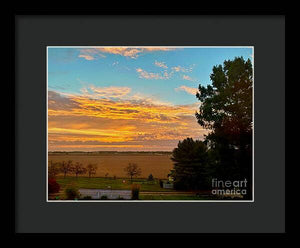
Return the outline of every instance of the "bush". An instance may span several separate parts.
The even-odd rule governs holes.
[[[102,195],[100,199],[103,200],[107,200],[109,198],[105,195],[103,195],[103,197]]]
[[[92,200],[92,197],[90,196],[85,196],[81,199],[84,200]]]
[[[71,200],[78,199],[80,197],[79,190],[78,192],[77,188],[71,187],[72,188],[68,188],[65,190],[66,198],[67,200]]]
[[[58,193],[60,189],[60,185],[55,181],[57,180],[53,178],[49,178],[48,181],[48,192],[49,194],[54,193]]]
[[[140,185],[138,184],[132,184],[132,188],[131,186],[132,192],[132,200],[138,200],[139,198]]]
[[[160,187],[163,188],[163,180],[160,179],[159,182]]]
[[[148,181],[153,181],[154,179],[153,175],[151,173],[148,177]]]

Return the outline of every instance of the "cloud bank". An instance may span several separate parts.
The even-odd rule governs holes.
[[[194,116],[195,112],[199,107],[198,103],[186,105],[173,105],[164,103],[150,97],[144,97],[138,94],[131,94],[131,89],[124,87],[105,87],[101,88],[92,86],[86,89],[88,93],[76,94],[68,94],[52,91],[48,91],[48,132],[49,150],[72,150],[76,149],[85,150],[124,150],[165,150],[170,151],[177,145],[178,141],[187,137],[202,138],[206,131],[199,126]]]

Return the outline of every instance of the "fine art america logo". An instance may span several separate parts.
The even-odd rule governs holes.
[[[232,196],[242,197],[247,194],[247,179],[242,180],[238,180],[234,181],[229,180],[223,181],[225,180],[219,180],[215,178],[213,178],[212,181],[212,193],[213,195]]]

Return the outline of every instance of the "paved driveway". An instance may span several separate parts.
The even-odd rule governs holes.
[[[109,199],[117,199],[120,197],[122,197],[124,199],[131,199],[131,190],[117,190],[99,189],[79,189],[79,191],[81,195],[81,197],[87,196],[91,196],[92,199],[99,199],[103,196],[105,196]]]

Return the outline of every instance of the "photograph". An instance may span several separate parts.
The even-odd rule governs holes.
[[[47,92],[47,137],[46,182],[45,197],[47,202],[188,202],[254,202],[254,46],[46,46]]]

